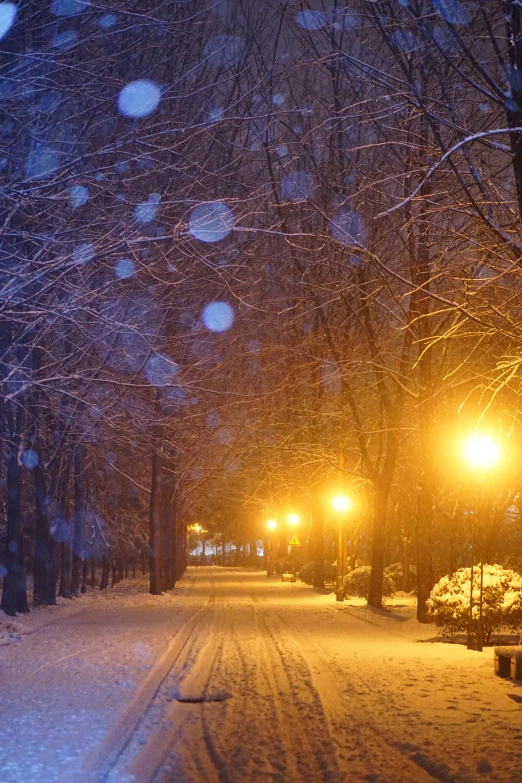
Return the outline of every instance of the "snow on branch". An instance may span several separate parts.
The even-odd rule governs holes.
[[[443,154],[439,161],[432,166],[419,184],[410,195],[391,208],[378,214],[377,217],[384,217],[394,212],[410,203],[418,194],[426,183],[430,180],[433,175],[449,157],[463,147],[475,141],[495,135],[510,133],[522,133],[522,127],[493,129],[468,136],[453,146]],[[509,148],[505,147],[504,152],[510,152]]]

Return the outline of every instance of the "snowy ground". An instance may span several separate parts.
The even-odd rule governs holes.
[[[0,615],[9,643],[0,648],[1,703],[3,719],[0,725],[0,783],[174,783],[273,781],[277,783],[314,783],[318,781],[428,782],[519,781],[522,766],[522,684],[494,677],[491,648],[480,654],[438,638],[434,627],[417,624],[411,599],[398,596],[385,611],[377,612],[355,601],[344,605],[303,585],[283,583],[260,572],[229,568],[190,568],[187,576],[173,592],[157,598],[147,595],[145,583],[127,581],[116,590],[96,594],[14,620],[9,631]]]

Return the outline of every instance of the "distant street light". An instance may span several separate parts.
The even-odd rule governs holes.
[[[484,644],[483,599],[483,549],[482,544],[484,519],[487,503],[482,490],[487,471],[494,467],[500,456],[499,444],[491,435],[475,433],[464,442],[463,455],[465,460],[474,472],[473,476],[479,487],[476,493],[479,497],[479,506],[477,510],[478,524],[480,528],[479,534],[480,538],[479,547],[480,571],[479,611],[479,623],[476,649],[482,652]],[[474,564],[475,551],[472,549],[470,576],[470,605],[469,610],[468,649],[473,647],[471,632],[473,625],[473,598]]]
[[[273,574],[273,569],[272,546],[272,541],[271,532],[277,529],[277,523],[275,519],[271,519],[266,522],[266,526],[269,532],[268,542],[267,561],[267,577],[272,576]]]
[[[344,538],[344,516],[352,506],[350,498],[344,495],[336,495],[332,501],[332,505],[338,516],[337,567],[336,590],[336,600],[340,602],[344,602],[345,555]]]
[[[300,519],[298,515],[294,513],[290,513],[287,517],[287,520],[290,525],[295,526],[295,525],[299,524]]]

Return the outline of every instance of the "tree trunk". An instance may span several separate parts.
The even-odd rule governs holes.
[[[373,528],[371,552],[371,571],[368,604],[375,608],[382,608],[382,600],[385,546],[386,520],[387,504],[389,491],[387,485],[381,486],[376,489],[374,500],[374,509]]]
[[[311,533],[314,561],[314,587],[319,588],[324,588],[324,521],[323,508],[320,495],[315,493],[312,497],[311,529]]]
[[[51,545],[49,513],[47,499],[47,491],[44,471],[39,460],[37,465],[33,469],[33,476],[35,491],[36,521],[34,558],[34,578],[33,605],[49,605],[51,597],[49,587],[49,571],[51,560]],[[52,604],[56,604],[55,587],[53,585],[52,596]]]
[[[57,585],[58,574],[57,571],[57,552],[58,548],[52,534],[49,538],[47,574],[47,605],[56,605]],[[63,460],[63,454],[64,444],[63,442],[55,458],[48,492],[50,498],[59,499],[60,487],[61,468]],[[49,517],[49,524],[51,527],[51,520]]]
[[[9,453],[7,469],[7,546],[5,564],[8,573],[4,578],[1,604],[1,608],[8,616],[15,616],[17,612],[27,613],[29,609],[27,602],[25,570],[23,559],[22,538],[21,489],[21,473],[17,455],[17,444],[12,442],[9,446]]]
[[[59,597],[71,598],[71,587],[72,565],[72,552],[70,546],[70,540],[62,542],[61,547],[60,576]]]
[[[288,544],[287,535],[286,531],[278,531],[278,537],[277,546],[278,548],[277,559],[282,559],[288,555]]]
[[[155,426],[152,448],[151,471],[152,475],[151,482],[150,510],[149,521],[149,550],[150,572],[150,585],[149,592],[154,595],[160,595],[162,579],[161,568],[162,561],[161,552],[161,505],[162,501],[161,470],[161,456],[158,450],[160,446],[160,435],[159,428]]]
[[[432,509],[433,505],[432,494],[424,480],[418,494],[418,511],[416,521],[417,561],[417,620],[422,623],[429,623],[427,607],[427,603],[433,584],[433,578],[431,550]]]
[[[169,482],[165,486],[166,494],[164,501],[164,536],[166,555],[164,559],[164,568],[162,576],[164,590],[169,590],[174,588],[177,576],[176,556],[177,542],[177,530],[176,519],[175,498],[173,495],[173,485]]]
[[[174,585],[172,570],[172,539],[176,533],[172,528],[172,523],[171,504],[168,497],[168,489],[166,483],[166,476],[162,473],[161,523],[162,556],[161,563],[161,584],[162,590],[170,590]]]
[[[87,558],[84,558],[82,566],[82,573],[81,594],[86,593],[86,589],[88,572],[88,562]]]
[[[60,525],[61,539],[60,581],[59,594],[62,597],[67,598],[71,597],[72,543],[72,531],[70,523],[69,490],[69,479],[72,457],[68,457],[60,477],[59,486],[58,502],[59,516],[58,524]]]
[[[507,122],[510,128],[522,127],[522,35],[521,8],[518,0],[509,0],[505,4],[506,41],[509,61],[511,68],[511,86],[512,100],[505,102],[505,106]],[[522,133],[515,131],[510,134],[510,143],[512,155],[512,167],[516,186],[519,215],[522,216]]]
[[[71,595],[80,596],[82,567],[85,555],[86,484],[86,457],[85,446],[82,444],[78,444],[75,449],[74,458],[74,499],[75,503],[74,514],[74,529],[72,547]]]
[[[113,588],[118,581],[117,573],[116,558],[111,558],[111,565],[112,575],[111,584],[111,588]]]
[[[100,590],[108,589],[109,574],[110,552],[109,550],[102,558],[102,570],[100,584]]]
[[[187,524],[183,521],[180,525],[180,537],[178,538],[179,546],[179,562],[180,566],[179,577],[180,578],[185,574],[187,567]]]
[[[403,577],[402,582],[402,590],[406,592],[410,592],[412,588],[411,586],[410,573],[410,543],[407,535],[401,533],[401,539],[402,551],[401,556]]]

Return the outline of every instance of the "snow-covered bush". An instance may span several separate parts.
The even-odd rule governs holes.
[[[350,571],[344,580],[344,596],[359,596],[364,598],[368,597],[370,582],[371,566],[363,566]],[[383,597],[391,596],[395,592],[396,588],[392,579],[387,574],[383,574]]]
[[[298,574],[299,579],[306,584],[313,586],[314,582],[315,564],[314,562],[309,562],[301,568]],[[324,583],[334,583],[336,578],[336,567],[330,563],[326,562],[324,564]]]
[[[486,642],[492,633],[502,627],[506,627],[518,633],[522,627],[522,576],[510,569],[505,569],[499,565],[484,565],[483,580],[483,620]],[[460,569],[451,576],[444,576],[434,587],[428,601],[428,610],[436,625],[441,628],[443,635],[452,635],[459,632],[467,631],[470,621],[470,605],[471,567]],[[468,629],[474,634],[478,632],[480,589],[480,567],[475,565],[473,577],[473,593],[472,626]]]
[[[402,563],[395,563],[386,567],[384,573],[393,580],[397,590],[404,590],[406,589],[411,590],[415,587],[416,581],[416,570],[415,566],[409,566],[409,579],[407,584],[405,585],[403,565]]]

